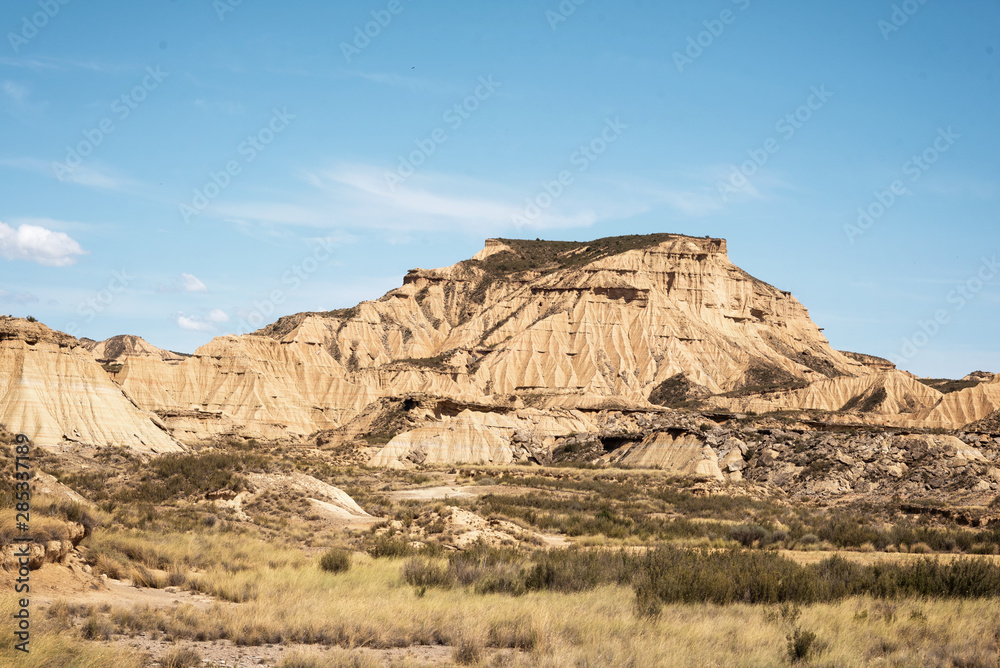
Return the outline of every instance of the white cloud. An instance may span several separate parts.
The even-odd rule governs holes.
[[[229,321],[230,319],[229,315],[224,311],[220,309],[213,309],[208,316],[208,320],[215,323],[224,323]]]
[[[192,274],[182,273],[183,283],[183,289],[187,292],[208,292],[208,288],[202,281]]]
[[[176,324],[183,329],[193,331],[211,331],[213,328],[211,324],[202,320],[196,316],[185,316],[182,312],[175,317]]]
[[[0,222],[0,257],[10,260],[16,259],[33,261],[46,266],[69,266],[76,262],[76,256],[89,254],[76,241],[63,232],[56,232],[37,225],[23,224],[15,228]]]
[[[110,229],[111,225],[101,224],[95,224],[49,218],[47,217],[17,217],[9,220],[9,224],[13,226],[18,226],[24,224],[38,226],[57,231],[93,231],[103,229]]]

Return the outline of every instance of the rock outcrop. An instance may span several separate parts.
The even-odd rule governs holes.
[[[125,447],[137,452],[150,454],[180,451],[182,447],[163,429],[154,415],[137,407],[74,337],[50,329],[40,323],[0,316],[0,422],[10,433],[25,433],[36,445],[53,446],[76,443],[91,445]]]
[[[96,341],[85,338],[80,339],[80,343],[85,349],[89,350],[98,362],[113,371],[115,365],[121,365],[126,359],[135,358],[146,358],[159,360],[171,364],[178,364],[189,356],[157,348],[140,337],[132,335],[118,335],[102,341]]]
[[[715,451],[696,435],[681,431],[668,430],[651,434],[638,443],[627,445],[615,451],[613,456],[608,458],[608,462],[621,466],[662,469],[677,476],[711,478],[721,481],[725,479],[721,471],[719,459]]]

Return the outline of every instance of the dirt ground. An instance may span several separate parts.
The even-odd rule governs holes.
[[[325,648],[312,645],[287,644],[246,647],[237,646],[227,640],[208,642],[185,641],[178,643],[151,639],[141,634],[131,638],[123,638],[113,641],[114,645],[125,647],[149,655],[148,665],[152,668],[163,665],[160,660],[175,647],[188,648],[198,653],[204,667],[243,668],[278,665],[285,657],[296,653],[322,659],[326,656],[335,656],[345,651],[338,648]],[[453,648],[446,646],[411,646],[404,648],[381,649],[357,648],[351,651],[356,657],[374,659],[383,664],[408,659],[420,665],[439,665],[449,663]]]

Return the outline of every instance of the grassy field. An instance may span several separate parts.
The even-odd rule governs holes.
[[[178,591],[178,605],[96,603],[72,595],[34,611],[32,656],[16,654],[9,634],[0,635],[0,666],[196,666],[225,647],[259,649],[262,664],[285,668],[450,665],[497,666],[996,666],[1000,636],[1000,531],[962,526],[933,515],[913,517],[894,503],[794,504],[749,493],[705,494],[661,472],[512,467],[390,472],[336,464],[313,448],[214,449],[142,463],[129,457],[92,471],[42,459],[58,478],[97,504],[87,508],[49,498],[38,499],[39,526],[56,535],[63,523],[86,522],[89,533],[79,547],[95,578],[101,574],[152,590]],[[312,513],[305,497],[277,498],[261,492],[244,506],[248,520],[205,498],[208,491],[243,491],[254,474],[305,472],[347,491],[382,522],[373,526],[337,528]],[[484,541],[461,551],[454,550],[454,513],[472,513],[494,526],[506,523],[517,529],[509,542]],[[462,498],[401,498],[399,490],[466,489]],[[541,536],[559,535],[570,548],[544,549]],[[185,603],[184,590],[207,594],[215,602]],[[127,643],[138,640],[156,645],[151,658]],[[8,617],[16,602],[0,598],[0,616]],[[0,542],[12,530],[0,515]],[[420,649],[413,657],[399,656],[403,648]]]
[[[253,598],[237,606],[220,603],[205,611],[184,606],[168,611],[148,609],[71,610],[56,605],[46,622],[51,631],[38,637],[31,663],[8,663],[16,658],[7,640],[0,649],[2,665],[65,666],[143,665],[110,649],[110,640],[121,634],[152,634],[198,646],[199,642],[228,638],[237,644],[308,643],[353,648],[382,648],[443,644],[452,647],[451,662],[466,665],[553,666],[770,666],[801,662],[805,665],[995,666],[1000,625],[1000,602],[989,600],[847,598],[834,603],[802,606],[682,604],[666,605],[656,618],[637,614],[634,592],[628,587],[609,585],[578,593],[530,592],[523,595],[479,594],[464,587],[420,589],[405,584],[400,574],[405,562],[358,557],[349,572],[331,575],[315,567],[281,566],[232,575],[232,583],[255,582]],[[353,665],[350,651],[310,665]]]

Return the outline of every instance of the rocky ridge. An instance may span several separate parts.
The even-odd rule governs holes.
[[[146,454],[173,452],[184,449],[167,432],[156,416],[138,407],[108,375],[83,346],[74,337],[52,330],[40,323],[0,316],[0,422],[10,433],[23,433],[40,446],[66,446],[78,443],[124,447]]]

